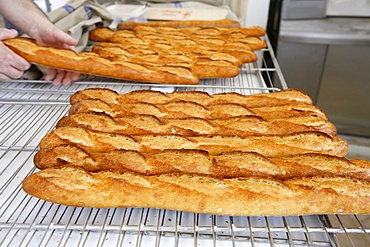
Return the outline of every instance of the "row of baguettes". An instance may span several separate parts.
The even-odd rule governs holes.
[[[252,116],[245,116],[208,120],[200,118],[185,118],[179,119],[175,118],[169,119],[161,119],[152,115],[145,114],[114,118],[104,113],[81,113],[63,117],[57,124],[57,127],[64,127],[68,126],[75,127],[82,127],[94,131],[109,133],[116,133],[128,135],[168,135],[175,134],[183,136],[221,135],[226,136],[238,136],[243,137],[261,135],[284,135],[298,132],[313,131],[319,131],[334,136],[337,132],[336,128],[330,121],[314,116],[295,117],[280,119],[264,120],[263,118]]]
[[[199,83],[199,78],[193,74],[190,70],[182,67],[164,66],[144,66],[126,61],[111,61],[102,57],[95,53],[86,51],[87,52],[76,53],[71,50],[52,47],[39,46],[33,39],[19,37],[3,41],[13,51],[31,63],[42,65],[53,68],[60,69],[98,76],[102,76],[140,82],[180,84],[189,84],[193,85]]]
[[[125,207],[143,207],[167,209],[210,214],[235,215],[260,215],[269,216],[319,214],[370,214],[370,183],[366,181],[352,178],[336,177],[314,177],[294,178],[283,181],[266,178],[254,177],[227,179],[219,179],[187,174],[183,175],[165,174],[150,176],[128,173],[120,173],[105,171],[95,173],[87,171],[80,167],[73,167],[66,166],[58,168],[51,168],[40,171],[27,177],[23,183],[23,189],[28,193],[42,199],[56,203],[80,207],[100,207],[104,208]]]
[[[147,67],[166,67],[181,68],[189,70],[195,76],[200,79],[213,78],[231,78],[237,76],[240,72],[240,68],[243,63],[254,62],[257,58],[255,53],[241,48],[236,51],[226,53],[223,51],[226,47],[220,51],[215,48],[211,50],[200,47],[200,46],[194,43],[192,47],[186,46],[187,49],[183,48],[181,50],[176,47],[181,45],[172,44],[173,48],[163,44],[151,44],[131,45],[126,43],[98,43],[93,46],[92,52],[97,55],[112,62],[127,62]]]
[[[208,27],[194,26],[183,28],[176,27],[179,22],[168,22],[166,27],[159,23],[143,24],[136,24],[132,29],[118,30],[113,30],[107,27],[97,28],[89,32],[89,39],[94,42],[91,51],[99,56],[112,62],[128,62],[146,67],[163,67],[184,68],[188,70],[196,77],[200,79],[215,78],[231,78],[237,76],[240,72],[240,67],[245,63],[255,62],[258,58],[254,51],[266,48],[266,42],[259,37],[265,35],[265,30],[260,27],[250,27],[246,28],[236,27],[231,27],[229,19],[215,22],[202,22]],[[228,27],[209,27],[209,25],[223,25],[227,22]]]
[[[166,31],[163,27],[155,32],[156,27],[148,27],[144,25],[136,27],[132,30],[110,32],[112,37],[105,42],[112,42],[95,44],[92,51],[85,51],[78,54],[71,50],[52,47],[39,46],[33,39],[19,37],[3,41],[10,49],[27,60],[28,62],[53,68],[79,72],[85,74],[115,78],[137,82],[192,85],[200,83],[200,79],[211,78],[231,78],[239,75],[242,64],[256,61],[257,57],[253,50],[265,48],[266,43],[258,37],[249,35],[263,35],[265,31],[261,28],[254,27],[248,28],[218,28],[209,33],[211,29],[199,30],[195,31],[192,27],[192,32],[180,35],[185,29],[175,33],[176,29],[172,27],[172,31]],[[100,35],[105,37],[107,28],[98,28],[90,32],[90,38]]]
[[[202,105],[198,103],[190,101],[182,101],[170,102],[163,104],[156,104],[144,102],[139,102],[119,104],[109,104],[99,99],[95,98],[80,101],[72,105],[69,110],[69,115],[72,115],[84,113],[104,113],[114,118],[145,114],[154,116],[163,119],[171,119],[175,118],[179,119],[195,117],[209,120],[216,119],[221,119],[234,117],[251,116],[259,117],[266,120],[291,118],[292,117],[306,117],[315,116],[327,120],[327,118],[323,111],[317,107],[311,104],[301,103],[292,103],[281,105],[271,105],[256,107],[247,107],[244,105],[237,103],[219,103],[207,106]]]
[[[115,110],[135,105],[147,104],[164,112],[163,107],[170,105],[194,104],[208,110],[215,106],[235,105],[254,110],[259,108],[280,107],[284,109],[294,109],[294,105],[312,106],[312,102],[308,96],[297,90],[283,90],[279,92],[246,96],[233,93],[211,95],[199,92],[185,92],[163,93],[151,91],[137,91],[125,94],[103,89],[86,89],[78,92],[71,97],[70,115],[62,118],[55,129],[46,135],[40,142],[40,151],[35,155],[34,162],[41,171],[28,177],[22,185],[26,192],[42,199],[71,206],[96,207],[145,207],[227,215],[274,215],[339,214],[370,214],[370,162],[363,160],[349,160],[343,157],[347,153],[348,145],[344,140],[336,136],[335,129],[320,109],[315,113],[299,115],[279,114],[274,118],[265,119],[261,116],[215,117],[207,119],[191,117],[173,118],[162,118],[155,116],[128,114],[117,118],[123,112]],[[105,105],[104,109],[87,104],[91,102],[99,102]],[[305,130],[293,127],[292,123],[304,126]],[[240,134],[244,130],[247,135]]]
[[[88,152],[108,152],[121,149],[143,152],[151,152],[172,149],[205,150],[211,154],[219,154],[225,152],[237,151],[248,152],[256,152],[269,157],[275,156],[275,157],[293,154],[308,153],[319,153],[340,156],[344,156],[348,150],[348,144],[341,138],[334,136],[330,136],[324,133],[315,131],[299,132],[286,135],[274,135],[268,136],[264,135],[258,136],[245,136],[247,137],[214,135],[210,136],[195,136],[189,137],[172,134],[168,135],[126,135],[114,133],[108,133],[92,131],[82,127],[71,127],[67,126],[54,129],[43,138],[40,143],[40,149],[51,148],[61,145],[72,144],[84,149]]]
[[[192,102],[204,106],[209,106],[228,103],[233,104],[238,104],[250,108],[266,106],[275,106],[301,103],[308,104],[312,104],[312,100],[308,95],[301,91],[296,89],[289,89],[277,91],[269,93],[264,93],[248,95],[233,92],[212,94],[200,91],[176,91],[171,93],[167,93],[151,90],[137,90],[121,94],[113,90],[105,88],[88,88],[77,92],[70,97],[70,104],[73,105],[81,101],[89,99],[96,99],[111,105],[133,103],[148,103],[157,105],[166,104],[173,102]]]
[[[170,21],[154,21],[142,23],[134,22],[125,22],[119,23],[116,28],[120,30],[125,29],[132,29],[138,26],[157,27],[166,27],[185,28],[189,28],[193,27],[198,28],[240,28],[240,24],[238,21],[227,19],[221,19],[223,20],[218,20],[212,21],[204,20]]]
[[[89,36],[89,40],[97,42],[124,43],[126,42],[131,45],[154,44],[166,44],[171,49],[175,48],[173,42],[181,46],[177,46],[180,50],[185,48],[194,44],[199,46],[199,49],[216,50],[221,50],[224,48],[216,46],[223,46],[233,48],[229,50],[223,50],[223,52],[228,53],[234,50],[242,50],[240,48],[255,50],[261,49],[266,47],[266,42],[259,38],[267,33],[260,27],[236,28],[203,28],[199,27],[185,28],[163,27],[150,27],[138,24],[138,26],[131,30],[112,30],[106,27],[98,28],[90,31]],[[176,42],[186,41],[186,43],[176,43]]]
[[[39,169],[43,169],[68,165],[73,165],[81,167],[89,171],[96,172],[107,170],[114,170],[120,173],[128,172],[132,172],[143,175],[155,175],[175,173],[200,175],[220,178],[255,177],[265,177],[282,180],[291,179],[295,177],[334,176],[351,177],[370,181],[370,162],[365,160],[348,159],[341,157],[316,153],[310,153],[282,156],[284,157],[267,157],[255,152],[239,152],[241,151],[228,152],[212,155],[203,150],[196,150],[172,149],[155,152],[141,152],[130,150],[119,149],[107,152],[88,152],[82,148],[72,145],[67,144],[49,148],[42,149],[34,156],[34,163]]]

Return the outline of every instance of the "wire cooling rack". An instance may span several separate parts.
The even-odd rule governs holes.
[[[33,158],[38,149],[39,142],[44,135],[53,129],[60,118],[68,113],[70,96],[77,91],[89,87],[107,87],[122,93],[142,89],[151,89],[166,92],[192,90],[200,90],[212,94],[222,92],[238,92],[244,94],[251,94],[277,91],[287,87],[267,38],[268,48],[257,52],[258,62],[244,65],[239,77],[228,79],[214,79],[202,80],[199,86],[162,85],[146,84],[95,77],[82,77],[79,81],[68,86],[53,86],[49,83],[41,81],[21,81],[1,82],[0,87],[0,246],[159,246],[310,246],[370,246],[370,215],[315,215],[296,217],[236,217],[189,213],[177,211],[142,208],[110,209],[69,207],[51,203],[29,196],[22,190],[21,185],[24,178],[37,170],[33,164]],[[265,59],[266,53],[272,62],[268,63]],[[271,80],[276,73],[278,79]]]

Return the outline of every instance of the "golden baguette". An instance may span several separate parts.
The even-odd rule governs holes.
[[[198,27],[208,28],[212,27],[235,28],[239,28],[241,24],[237,21],[228,19],[223,19],[221,20],[210,21],[208,20],[197,20],[175,21],[155,21],[142,23],[132,22],[128,22],[120,23],[117,25],[117,29],[132,29],[140,25],[144,26],[155,27],[173,27],[177,28]]]
[[[175,84],[199,84],[199,79],[189,70],[184,68],[167,66],[159,67],[142,66],[134,63],[119,61],[112,62],[97,55],[91,52],[83,52],[78,54],[70,50],[52,47],[44,47],[37,45],[34,40],[27,38],[15,38],[2,41],[8,46],[8,47],[31,63],[38,64],[54,68],[75,71],[93,75],[104,76],[127,80],[143,82]]]
[[[61,145],[72,144],[84,149],[88,152],[108,152],[119,149],[132,150],[142,152],[147,152],[164,150],[169,149],[192,149],[208,151],[212,155],[221,153],[234,151],[255,152],[259,153],[265,156],[284,156],[292,154],[309,153],[318,153],[343,156],[348,152],[348,144],[341,138],[334,136],[330,136],[321,132],[305,132],[286,135],[237,137],[235,136],[203,136],[187,137],[176,135],[147,135],[133,136],[110,133],[94,132],[81,127],[60,127],[52,131],[42,138],[40,145],[40,149],[49,148]]]
[[[251,116],[244,116],[219,119],[206,120],[201,118],[163,119],[158,118],[152,115],[135,115],[124,117],[114,118],[104,113],[82,113],[63,117],[57,122],[57,127],[64,127],[68,126],[81,127],[94,131],[109,133],[115,133],[129,135],[146,135],[150,134],[157,135],[164,135],[177,134],[183,136],[215,135],[234,136],[239,136],[244,137],[258,135],[282,135],[308,131],[319,131],[331,135],[336,135],[337,131],[335,126],[330,122],[318,117],[296,117],[281,119],[267,121],[259,117]]]
[[[226,53],[219,50],[203,49],[191,49],[190,51],[172,50],[163,50],[155,46],[145,45],[134,45],[111,43],[99,43],[92,46],[92,51],[104,57],[115,56],[121,56],[126,57],[129,61],[138,63],[139,64],[149,64],[156,63],[158,67],[164,63],[169,65],[173,64],[174,65],[178,64],[180,66],[187,63],[189,67],[194,66],[194,63],[217,61],[222,62],[228,62],[234,66],[241,67],[243,62],[235,56]],[[255,60],[256,58],[254,53],[249,53],[250,61]]]
[[[370,182],[351,178],[331,177],[295,178],[283,181],[264,178],[257,178],[253,177],[233,179],[219,179],[202,176],[166,174],[155,176],[147,176],[130,173],[121,174],[107,171],[92,173],[80,167],[63,167],[46,169],[31,175],[24,180],[22,185],[24,191],[33,196],[55,203],[79,207],[107,208],[144,207],[186,211],[197,213],[249,216],[255,215],[272,216],[322,214],[370,214]]]
[[[240,67],[244,63],[248,63],[256,61],[257,57],[252,48],[264,47],[266,44],[259,39],[250,38],[244,42],[250,41],[248,45],[238,40],[233,41],[229,39],[223,40],[210,37],[200,37],[196,38],[185,35],[182,38],[177,35],[172,36],[161,34],[151,35],[143,33],[133,38],[130,34],[119,32],[113,34],[109,41],[99,43],[93,46],[93,51],[97,53],[97,48],[101,47],[106,50],[113,46],[127,51],[129,50],[132,55],[139,54],[143,54],[147,55],[156,53],[160,54],[175,55],[177,56],[186,55],[190,57],[199,57],[199,53],[203,54],[203,56],[207,56],[209,61],[213,54],[223,54],[224,57],[229,56],[228,59],[237,60],[234,64]],[[257,43],[256,45],[250,46],[251,41]],[[205,54],[206,51],[210,54]]]
[[[155,175],[173,173],[204,175],[221,178],[248,177],[252,176],[259,177],[268,177],[283,180],[290,179],[295,177],[334,176],[351,177],[370,181],[370,162],[365,160],[350,160],[335,156],[310,153],[293,155],[275,158],[271,157],[266,157],[260,154],[252,152],[237,152],[223,153],[216,155],[210,155],[206,151],[194,150],[164,150],[160,152],[148,153],[141,153],[136,151],[124,150],[116,150],[105,153],[99,153],[93,152],[89,153],[82,149],[72,145],[61,145],[50,149],[42,149],[35,154],[34,161],[35,166],[42,169],[67,165],[73,165],[80,166],[89,171],[97,172],[95,171],[113,170],[122,173],[129,171],[145,175]]]
[[[265,35],[266,31],[262,27],[232,28],[221,28],[223,27],[206,28],[199,26],[185,28],[149,26],[144,24],[140,24],[130,30],[119,30],[113,31],[105,27],[91,30],[89,34],[89,38],[91,41],[104,42],[117,42],[122,43],[122,39],[130,42],[129,38],[137,38],[141,40],[149,40],[170,41],[174,41],[185,38],[195,41],[201,41],[202,44],[217,44],[222,45],[232,43],[240,43],[247,47],[249,47],[253,50],[261,49],[266,47],[266,43],[260,37]],[[216,43],[212,41],[216,39]],[[222,40],[222,44],[218,43]],[[119,38],[113,36],[119,36]]]
[[[209,51],[186,53],[178,53],[174,54],[161,52],[146,46],[125,46],[121,44],[100,43],[93,46],[92,51],[101,57],[113,62],[122,61],[133,63],[144,66],[159,67],[169,66],[178,67],[183,67],[188,69],[196,76],[201,79],[208,78],[225,78],[234,77],[238,75],[240,71],[239,68],[243,63],[235,57],[228,54],[214,51]],[[139,54],[146,50],[148,54]],[[255,60],[254,56],[250,60]]]
[[[200,37],[212,37],[210,36],[219,37],[259,37],[263,36],[267,33],[263,28],[258,26],[242,27],[228,27],[230,28],[224,27],[205,27],[197,26],[181,28],[173,27],[152,27],[143,25],[139,25],[133,29],[133,32],[138,31],[142,32],[146,32],[155,34],[156,33],[160,33],[168,35],[173,34],[177,36],[190,36],[194,35]],[[125,30],[117,30],[117,32],[121,32]]]
[[[202,47],[197,47],[198,49],[192,49],[183,51],[179,50],[162,49],[161,47],[144,44],[143,45],[131,44],[106,43],[103,42],[96,44],[92,47],[92,51],[102,56],[124,56],[130,61],[144,64],[149,63],[157,62],[159,66],[163,62],[170,63],[189,64],[197,62],[198,63],[203,61],[207,62],[214,61],[221,61],[230,63],[234,66],[241,67],[243,62],[237,57],[229,54],[218,49],[199,49]],[[257,59],[252,51],[250,54],[250,61]]]
[[[246,49],[257,50],[262,49],[266,47],[266,42],[259,37],[264,35],[264,29],[255,27],[247,28],[233,28],[229,29],[225,28],[189,28],[181,29],[156,27],[138,26],[134,28],[135,37],[144,40],[151,40],[156,41],[156,43],[169,40],[171,42],[180,41],[183,39],[188,40],[208,46],[232,44],[242,44]],[[114,33],[110,41],[116,42],[120,39],[114,39],[113,41]]]
[[[250,108],[236,103],[222,103],[209,106],[203,106],[197,103],[181,101],[182,102],[170,102],[165,104],[157,105],[149,103],[137,102],[139,103],[116,104],[110,105],[100,100],[96,99],[91,100],[87,99],[76,103],[69,108],[69,115],[85,113],[105,113],[112,117],[125,117],[133,115],[144,114],[152,115],[163,119],[172,118],[184,118],[195,117],[207,119],[220,119],[232,117],[247,116],[256,116],[267,120],[288,118],[291,117],[304,117],[315,116],[327,120],[325,113],[320,109],[313,105],[300,103],[277,106],[270,106]]]
[[[70,101],[71,105],[75,104],[80,101],[88,99],[98,99],[110,105],[143,102],[153,104],[164,104],[181,101],[192,102],[205,106],[228,103],[239,104],[248,107],[252,107],[273,106],[290,104],[295,103],[299,103],[312,104],[312,100],[308,95],[297,89],[289,89],[268,93],[263,93],[250,95],[246,95],[230,92],[226,93],[210,94],[200,91],[176,91],[172,93],[163,93],[158,91],[148,90],[139,90],[121,94],[113,90],[105,88],[89,88],[77,92],[70,97]]]
[[[99,28],[94,29],[90,31],[89,32],[89,38],[91,41],[100,42],[109,42],[111,38],[115,33],[115,31],[114,31],[108,27],[101,27]],[[127,36],[130,37],[135,37],[134,33],[130,31],[128,32],[125,31],[126,35],[129,35],[131,32],[131,36]]]

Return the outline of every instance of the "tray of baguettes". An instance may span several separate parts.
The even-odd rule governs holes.
[[[34,164],[37,170],[23,181],[23,190],[30,195],[51,202],[69,206],[105,208],[143,207],[222,215],[255,216],[277,216],[321,214],[370,214],[370,161],[357,159],[347,159],[348,143],[337,135],[337,130],[321,109],[314,105],[311,98],[301,90],[289,89],[251,95],[229,92],[211,94],[199,91],[177,91],[166,93],[150,90],[140,90],[123,93],[104,88],[87,89],[75,92],[71,97],[68,115],[60,118],[55,127],[41,139],[39,149],[34,157]],[[142,24],[124,23],[115,30],[100,28],[92,31],[89,37],[97,42],[90,52],[75,53],[68,50],[40,47],[30,39],[19,38],[4,41],[9,47],[34,63],[92,74],[136,81],[159,83],[197,84],[200,78],[231,77],[239,73],[240,64],[255,61],[256,57],[253,51],[264,47],[266,43],[259,37],[264,35],[264,30],[256,27],[241,28],[232,21],[200,22],[161,22]]]
[[[266,43],[261,37],[265,35],[265,30],[259,27],[252,27],[244,28],[240,27],[238,22],[230,20],[213,21],[153,22],[136,24],[132,23],[121,23],[115,31],[107,27],[97,28],[89,32],[89,38],[93,43],[91,50],[78,53],[71,50],[40,46],[32,39],[20,37],[3,41],[9,48],[32,63],[65,70],[75,71],[91,75],[102,76],[137,82],[142,82],[168,84],[182,84],[191,85],[198,84],[201,79],[212,78],[231,78],[239,75],[242,64],[257,61],[255,51],[266,47]]]

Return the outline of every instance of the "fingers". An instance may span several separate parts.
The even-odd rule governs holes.
[[[0,28],[0,40],[3,40],[17,37],[18,36],[18,32],[14,29],[12,29]]]
[[[23,58],[17,55],[1,42],[0,43],[0,80],[6,81],[7,80],[14,79],[18,79],[23,76],[24,71],[28,69],[31,65]],[[1,32],[0,31],[0,35],[2,35],[2,37],[10,37],[5,35],[8,35]]]
[[[64,32],[55,26],[53,25],[47,25],[42,27],[40,26],[39,28],[41,31],[32,36],[40,46],[49,46],[70,49],[75,46],[78,42],[78,41],[73,38],[68,34]]]
[[[49,69],[47,74],[44,79],[47,81],[52,81],[53,83],[53,85],[57,85],[61,84],[65,86],[70,84],[70,83],[79,79],[80,74],[75,72],[58,70],[53,69]]]

